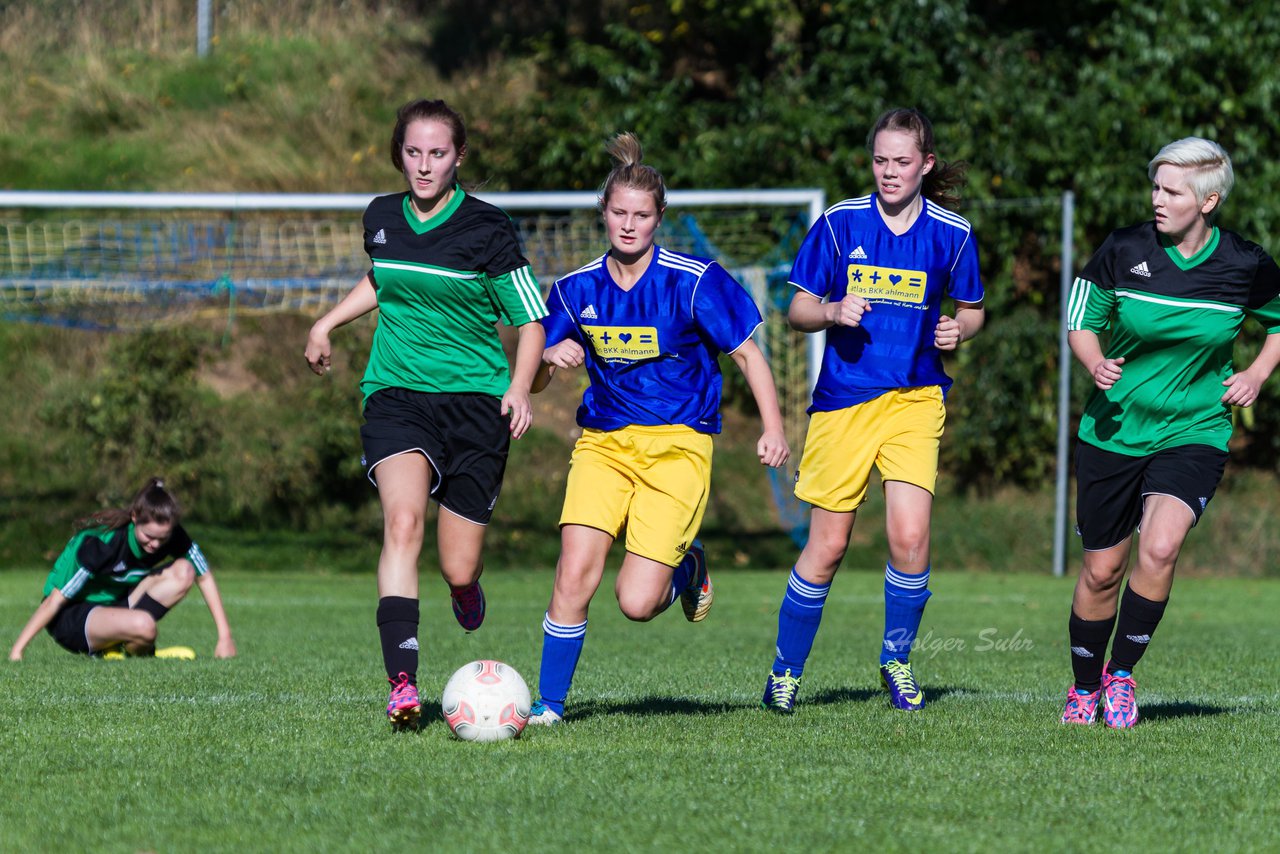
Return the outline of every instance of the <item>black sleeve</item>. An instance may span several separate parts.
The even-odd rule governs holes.
[[[1258,261],[1249,295],[1247,307],[1252,310],[1257,310],[1276,299],[1280,292],[1280,269],[1273,257],[1257,244],[1250,243],[1249,246]]]
[[[1112,232],[1098,249],[1089,259],[1080,273],[1079,277],[1095,284],[1113,290],[1117,281],[1115,268],[1119,238],[1119,232]]]
[[[499,210],[492,225],[486,246],[483,271],[491,276],[499,276],[530,265],[522,253],[517,232],[512,220],[504,213]]]
[[[175,526],[171,533],[170,537],[166,544],[165,551],[169,556],[175,559],[185,557],[190,549],[193,542],[192,539],[180,524]]]
[[[390,211],[398,213],[403,205],[403,194],[377,197],[367,206],[362,218],[364,250],[371,260],[378,249],[385,249],[386,242],[385,229],[393,227],[394,219],[387,213]],[[377,290],[377,282],[372,264],[367,274],[373,286]],[[375,242],[375,238],[382,231],[384,235],[381,241]]]
[[[76,552],[76,558],[78,565],[95,574],[110,567],[115,562],[118,551],[116,544],[116,538],[127,535],[124,529],[116,529],[110,533],[109,537],[105,540],[98,536],[87,536],[81,543]]]

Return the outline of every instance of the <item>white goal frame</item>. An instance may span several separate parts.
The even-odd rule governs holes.
[[[377,194],[182,193],[43,191],[0,191],[0,209],[120,209],[240,211],[292,210],[362,211]],[[1068,502],[1067,498],[1071,356],[1067,342],[1065,318],[1074,268],[1074,193],[1066,190],[1061,197],[1061,241],[1058,423],[1054,537],[1052,571],[1055,576],[1065,575]],[[815,188],[792,189],[724,190],[675,190],[668,192],[668,208],[752,206],[804,208],[808,227],[817,222],[826,210],[825,192]],[[555,211],[590,210],[598,205],[595,191],[559,191],[555,192],[481,192],[474,195],[509,211]],[[821,362],[824,335],[808,335],[806,356],[809,390],[813,388]],[[1052,204],[1051,198],[1020,201]],[[1005,204],[1018,204],[1020,200],[1008,200]]]
[[[0,191],[0,210],[9,208],[64,209],[201,210],[229,212],[243,211],[290,210],[363,211],[377,194],[205,193],[49,191]],[[711,190],[673,190],[668,192],[668,207],[730,207],[734,206],[799,207],[806,210],[807,227],[820,220],[826,208],[826,192],[817,188],[793,189]],[[476,192],[474,196],[508,211],[538,210],[553,211],[590,210],[598,205],[598,195],[592,191],[573,191],[521,192]],[[822,336],[809,336],[807,357],[810,392],[816,380],[822,353]]]

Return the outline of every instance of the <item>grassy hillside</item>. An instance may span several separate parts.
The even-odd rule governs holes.
[[[7,97],[0,115],[0,186],[8,189],[351,192],[396,188],[399,180],[388,161],[386,146],[396,107],[415,96],[443,97],[471,107],[480,116],[490,94],[510,96],[508,80],[471,76],[457,85],[443,80],[423,58],[431,45],[425,22],[391,3],[309,3],[298,0],[217,4],[216,40],[207,59],[195,53],[195,2],[105,0],[74,3],[19,2],[0,5],[0,83]],[[476,145],[466,175],[477,182],[492,177],[482,145]]]

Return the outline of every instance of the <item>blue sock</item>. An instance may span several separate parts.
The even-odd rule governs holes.
[[[688,587],[696,567],[696,561],[691,549],[685,555],[680,564],[673,569],[671,595],[669,600],[665,607],[668,607],[678,599],[683,591]]]
[[[543,622],[544,640],[539,678],[539,691],[540,699],[546,707],[563,717],[566,697],[584,645],[587,621],[575,625],[567,626],[556,624],[546,615]]]
[[[793,568],[788,580],[787,589],[780,607],[775,661],[773,665],[773,672],[781,674],[789,669],[795,678],[801,675],[813,645],[821,620],[823,608],[832,584],[818,585],[807,581],[800,577]]]
[[[927,588],[930,572],[929,566],[920,574],[911,575],[899,572],[887,562],[884,587],[885,603],[885,628],[880,660],[881,666],[892,660],[906,662],[918,632],[926,602],[931,594]]]

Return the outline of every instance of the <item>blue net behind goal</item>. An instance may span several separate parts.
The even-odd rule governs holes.
[[[48,209],[0,212],[0,320],[123,332],[205,316],[224,321],[229,333],[237,312],[291,311],[317,317],[344,296],[368,270],[360,214],[354,211],[210,211]],[[788,437],[798,461],[805,428],[808,388],[805,337],[789,329],[785,320],[789,264],[808,227],[804,207],[748,206],[668,209],[658,240],[668,248],[718,260],[754,295],[765,319],[755,338],[773,365]],[[525,253],[543,286],[605,252],[608,242],[598,213],[593,209],[512,213]],[[807,532],[807,512],[789,496],[795,462],[785,470],[770,472],[772,494],[783,524],[800,543]]]
[[[178,319],[196,311],[234,306],[242,310],[291,310],[313,312],[341,298],[368,269],[359,215],[263,212],[207,213],[187,216],[165,212],[40,211],[36,217],[0,216],[0,312],[10,319],[121,329]],[[797,213],[767,210],[684,212],[669,218],[660,239],[669,248],[717,258],[729,269],[755,264],[776,248]],[[545,285],[608,248],[598,215],[593,210],[514,215],[527,255]]]

